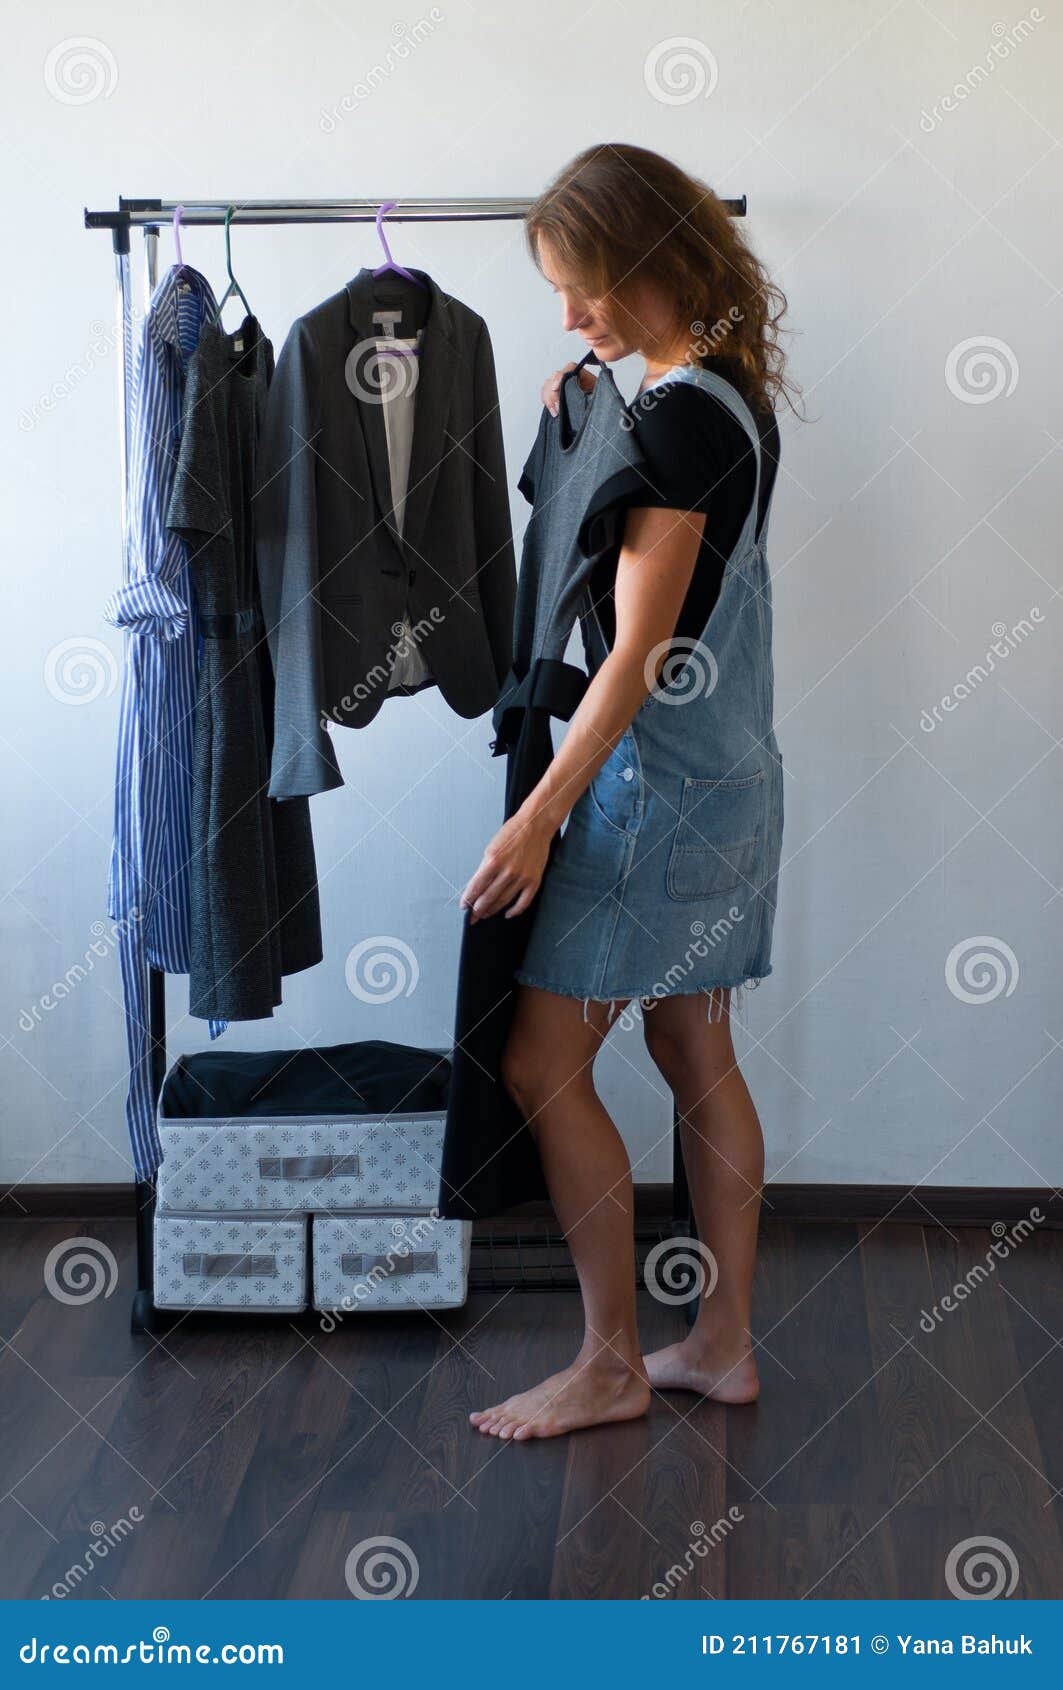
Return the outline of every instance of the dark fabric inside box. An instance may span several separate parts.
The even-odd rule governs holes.
[[[260,1052],[211,1050],[177,1058],[165,1080],[160,1101],[160,1115],[169,1118],[201,1118],[272,1117],[339,1114],[343,1115],[445,1110],[452,1066],[448,1057],[437,1052],[378,1039],[326,1047]]]

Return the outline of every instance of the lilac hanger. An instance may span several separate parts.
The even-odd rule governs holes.
[[[424,283],[410,271],[404,268],[393,259],[384,233],[383,222],[385,213],[395,208],[399,201],[394,200],[381,203],[376,216],[376,228],[387,262],[373,271],[374,278],[389,273],[395,273],[423,288]]]
[[[178,205],[175,211],[173,219],[173,231],[176,253],[176,262],[179,267],[183,267],[184,263],[182,253],[180,239],[180,225],[185,209],[183,205]]]

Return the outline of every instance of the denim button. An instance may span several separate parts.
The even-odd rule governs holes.
[[[622,777],[626,782],[634,779],[633,772],[630,768],[625,768],[622,772]]]

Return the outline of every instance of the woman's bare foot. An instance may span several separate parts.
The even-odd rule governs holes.
[[[647,1412],[651,1394],[641,1356],[629,1366],[579,1360],[526,1392],[520,1393],[491,1408],[470,1413],[470,1420],[479,1431],[514,1441],[559,1435],[589,1425],[637,1418]]]
[[[754,1401],[759,1393],[759,1378],[752,1350],[748,1347],[736,1353],[711,1348],[689,1337],[683,1341],[661,1349],[645,1357],[648,1378],[654,1389],[686,1389],[723,1403],[736,1404]]]

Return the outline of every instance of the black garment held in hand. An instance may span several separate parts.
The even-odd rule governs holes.
[[[564,661],[564,653],[597,560],[620,546],[625,510],[645,489],[644,462],[628,413],[610,370],[602,365],[591,394],[580,389],[577,371],[596,355],[590,352],[562,382],[558,417],[543,409],[536,440],[518,486],[534,507],[524,539],[514,624],[514,662],[495,707],[493,754],[508,756],[504,819],[509,820],[541,779],[554,755],[549,718],[570,719],[589,685],[587,672]],[[459,966],[455,1031],[439,1205],[443,1218],[482,1218],[548,1195],[538,1152],[522,1116],[501,1080],[500,1065],[515,1006],[514,972],[523,960],[538,898],[519,916],[508,919],[504,910],[473,923],[466,912]]]

